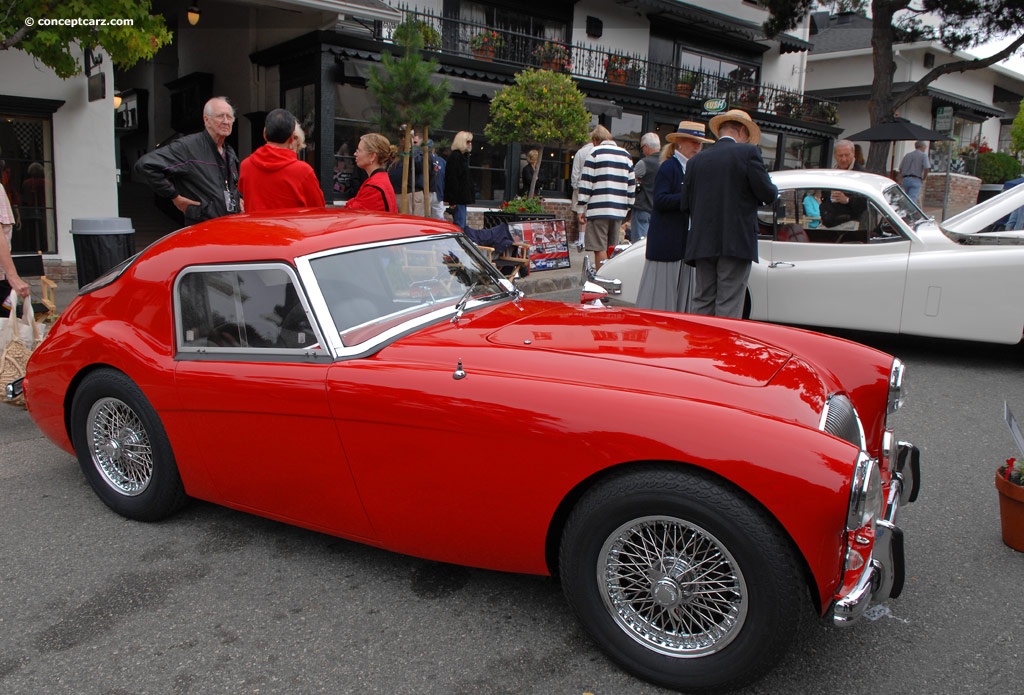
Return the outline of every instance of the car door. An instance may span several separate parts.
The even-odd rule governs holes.
[[[371,538],[370,531],[327,400],[326,379],[332,358],[323,350],[292,268],[282,264],[196,267],[185,271],[175,284],[175,313],[177,341],[175,384],[195,454],[203,458],[211,500],[301,525],[352,537]]]
[[[869,199],[865,213],[855,220],[849,220],[827,227],[823,221],[800,218],[795,204],[777,207],[775,237],[761,247],[764,254],[768,320],[780,323],[889,332],[899,332],[907,268],[911,242],[889,218]],[[804,191],[783,191],[781,200],[801,201]],[[851,198],[859,194],[842,191]]]

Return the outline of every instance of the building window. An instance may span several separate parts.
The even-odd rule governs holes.
[[[56,235],[53,166],[52,120],[48,117],[22,116],[0,113],[0,180],[15,213],[16,221],[12,237],[12,251],[16,253],[56,253]]]

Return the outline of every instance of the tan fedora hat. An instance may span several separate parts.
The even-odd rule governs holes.
[[[677,131],[666,135],[666,140],[670,142],[675,142],[681,139],[691,139],[704,144],[711,143],[714,141],[705,137],[706,133],[704,124],[690,121],[681,121],[678,126]]]
[[[718,138],[720,125],[729,121],[737,122],[746,127],[749,133],[749,144],[758,144],[761,135],[761,131],[759,127],[750,117],[745,111],[738,109],[732,109],[711,118],[709,124],[710,130]]]

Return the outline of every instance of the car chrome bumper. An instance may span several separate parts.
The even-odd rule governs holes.
[[[848,594],[835,601],[833,608],[833,623],[837,626],[848,626],[856,622],[864,613],[872,602],[898,597],[902,591],[905,577],[905,565],[903,531],[895,524],[901,504],[915,502],[920,488],[920,453],[917,447],[908,442],[902,441],[897,444],[897,454],[894,458],[891,483],[884,516],[876,522],[876,531],[872,557],[854,589]]]

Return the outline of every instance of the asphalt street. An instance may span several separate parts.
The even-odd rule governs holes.
[[[129,522],[110,511],[91,493],[73,457],[43,439],[24,410],[0,405],[0,693],[428,693],[645,694],[666,692],[623,673],[597,650],[573,618],[556,583],[548,578],[500,574],[416,560],[198,502],[163,523]],[[1006,457],[1018,454],[1002,419],[1004,399],[1024,417],[1024,349],[865,335],[852,336],[902,357],[909,367],[910,401],[898,417],[898,436],[921,446],[924,488],[919,501],[903,510],[909,573],[903,597],[884,604],[854,628],[837,629],[808,615],[795,635],[792,650],[769,676],[743,694],[802,693],[1000,694],[1020,692],[1020,666],[1024,652],[1024,610],[1021,599],[1024,555],[1001,544],[993,471]],[[496,446],[494,465],[515,466],[516,456]]]

